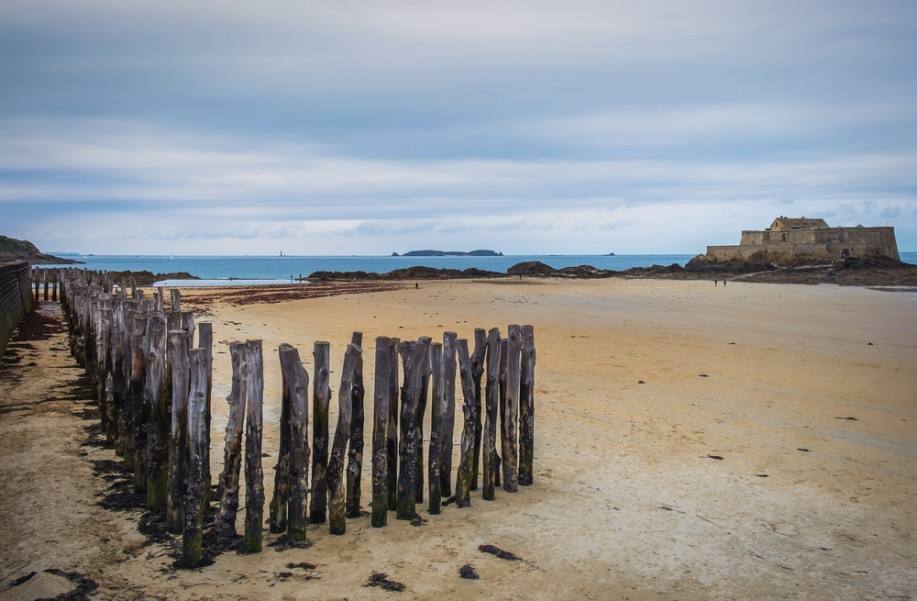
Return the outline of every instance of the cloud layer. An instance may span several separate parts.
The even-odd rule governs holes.
[[[777,214],[822,216],[835,225],[895,225],[902,250],[917,249],[917,106],[917,5],[911,2],[740,2],[623,2],[303,3],[51,2],[6,1],[0,7],[0,201],[4,234],[32,239],[43,249],[106,253],[221,253],[379,254],[426,247],[495,248],[506,253],[701,252],[706,244],[736,243],[741,229],[764,228]]]

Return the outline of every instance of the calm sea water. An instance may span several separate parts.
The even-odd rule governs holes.
[[[694,255],[684,254],[654,254],[650,255],[524,255],[489,257],[456,256],[440,257],[342,256],[182,256],[113,255],[69,256],[85,263],[76,267],[107,271],[146,270],[155,273],[186,272],[205,280],[230,280],[288,281],[292,278],[304,277],[316,271],[361,271],[383,273],[412,266],[464,269],[473,267],[503,273],[511,266],[524,261],[540,261],[555,268],[560,268],[587,264],[599,268],[619,271],[633,267],[648,267],[654,265],[686,264]],[[902,252],[900,260],[917,265],[917,252]]]
[[[374,273],[385,273],[393,270],[415,266],[458,269],[475,268],[503,272],[513,265],[525,261],[540,261],[555,268],[588,264],[601,269],[621,270],[640,266],[686,264],[694,255],[674,254],[654,255],[622,255],[618,256],[576,255],[526,255],[487,257],[463,256],[431,257],[355,256],[169,256],[117,255],[67,256],[85,263],[76,267],[107,271],[146,270],[155,273],[186,272],[203,279],[289,280],[293,277],[307,276],[316,271],[364,271]]]

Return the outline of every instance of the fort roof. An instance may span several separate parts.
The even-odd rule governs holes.
[[[770,230],[775,231],[783,231],[799,229],[820,229],[829,227],[825,220],[820,218],[807,218],[803,217],[797,218],[792,218],[780,216],[771,225]]]

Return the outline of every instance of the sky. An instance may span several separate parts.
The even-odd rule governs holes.
[[[115,254],[381,255],[423,248],[452,250],[493,249],[509,254],[703,253],[707,244],[738,244],[741,230],[766,228],[777,216],[822,217],[831,225],[893,225],[902,252],[917,248],[917,1],[771,0],[355,1],[188,1],[3,0],[0,4],[0,234],[30,240],[45,251]]]

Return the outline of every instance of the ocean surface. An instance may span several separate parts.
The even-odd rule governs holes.
[[[694,255],[685,254],[642,254],[638,255],[514,255],[489,257],[467,256],[425,257],[381,256],[167,256],[145,255],[65,255],[69,258],[84,262],[73,267],[110,271],[149,271],[155,273],[186,272],[206,281],[218,280],[225,284],[229,280],[236,284],[252,283],[289,282],[291,278],[305,277],[316,271],[361,271],[380,273],[413,266],[462,269],[471,267],[504,273],[511,266],[524,261],[540,261],[555,268],[583,265],[591,265],[597,268],[620,271],[633,267],[646,267],[657,265],[686,264]],[[901,261],[917,264],[917,252],[901,252]]]
[[[460,269],[473,268],[502,272],[522,261],[540,261],[555,268],[588,264],[601,269],[620,270],[636,267],[678,264],[683,265],[694,256],[683,254],[661,254],[656,255],[620,255],[616,256],[578,255],[455,256],[435,257],[371,256],[160,256],[138,255],[67,255],[65,257],[83,262],[73,267],[107,271],[144,270],[156,273],[185,272],[206,280],[280,280],[289,282],[291,278],[305,277],[316,271],[364,271],[374,273],[382,273],[413,266]]]

